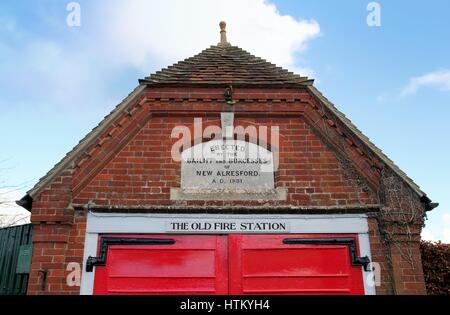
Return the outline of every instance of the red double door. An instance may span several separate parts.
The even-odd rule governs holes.
[[[357,241],[356,235],[261,235],[232,235],[116,235],[107,237],[119,237],[126,242],[113,243],[107,247],[105,265],[95,267],[94,294],[273,294],[364,294],[361,266],[351,266],[349,246],[342,244],[326,244],[322,242],[307,244],[299,242],[286,242],[286,240],[312,239],[353,238]],[[128,239],[139,240],[135,243],[125,241]],[[140,239],[150,240],[147,244]]]

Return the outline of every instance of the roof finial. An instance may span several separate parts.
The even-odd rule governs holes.
[[[221,21],[219,24],[220,28],[220,33],[221,37],[220,44],[227,44],[226,29],[226,23],[225,21]]]

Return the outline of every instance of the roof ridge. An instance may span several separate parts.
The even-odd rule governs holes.
[[[203,50],[199,53],[155,72],[140,80],[141,84],[149,85],[156,84],[172,84],[176,83],[185,84],[210,84],[211,82],[229,84],[266,84],[270,85],[275,83],[284,84],[290,84],[307,85],[311,84],[313,80],[299,74],[296,74],[284,68],[252,54],[242,48],[226,43],[219,43]]]

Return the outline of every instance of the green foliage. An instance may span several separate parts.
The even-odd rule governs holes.
[[[444,244],[440,242],[434,243],[432,242],[422,241],[420,246],[422,259],[423,268],[427,291],[428,295],[449,295],[450,293],[449,285],[450,281],[450,244]]]

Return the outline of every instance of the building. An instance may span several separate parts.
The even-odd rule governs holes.
[[[313,80],[293,74],[228,43],[222,21],[220,43],[141,80],[135,90],[121,103],[17,203],[32,211],[33,237],[33,255],[27,294],[140,294],[149,293],[234,294],[253,293],[318,294],[425,294],[425,289],[418,242],[426,211],[435,207],[425,193],[366,137],[314,87]],[[81,286],[76,285],[77,266],[81,266]]]

